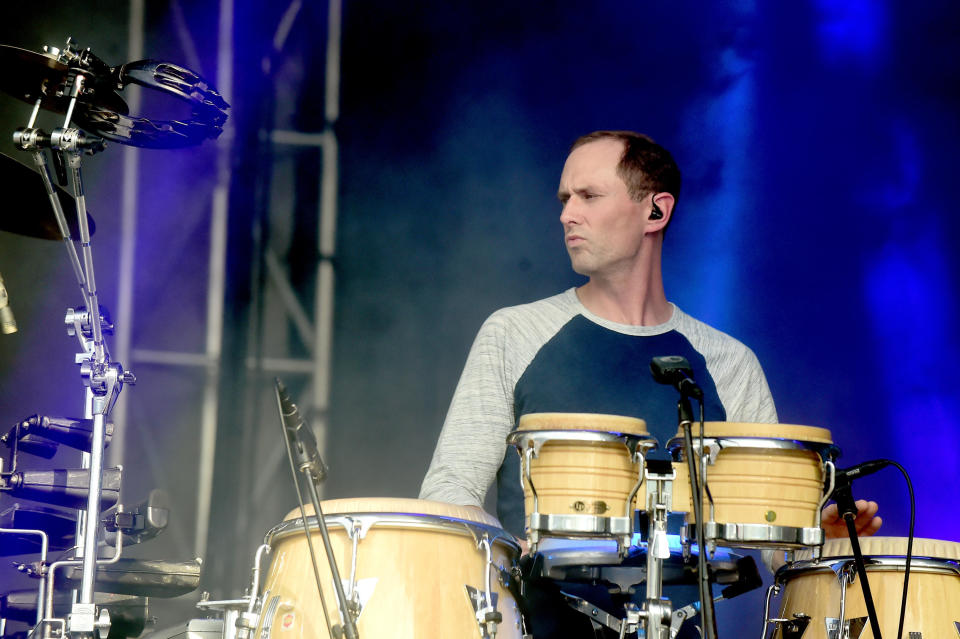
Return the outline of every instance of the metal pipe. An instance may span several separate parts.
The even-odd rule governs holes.
[[[10,529],[0,528],[0,534],[16,534],[37,535],[41,537],[41,557],[40,559],[41,565],[45,566],[47,558],[48,548],[48,536],[44,531],[36,529]],[[37,611],[36,625],[40,625],[43,617],[43,608],[45,585],[45,580],[42,574],[38,588]],[[0,638],[4,634],[0,632]]]
[[[97,532],[99,524],[99,516],[101,503],[103,459],[105,432],[105,411],[96,410],[93,416],[93,440],[91,448],[89,487],[83,545],[83,571],[79,596],[79,604],[89,604],[94,602],[94,588],[96,569]],[[118,540],[123,535],[118,535]]]
[[[53,617],[53,608],[54,574],[57,568],[68,566],[76,566],[84,564],[82,560],[74,559],[55,562],[49,566],[47,576],[46,601],[44,615],[44,619],[49,619]],[[115,552],[113,557],[103,560],[96,560],[96,565],[109,565],[114,564],[121,558],[123,543],[122,539],[123,535],[116,535],[116,541]]]

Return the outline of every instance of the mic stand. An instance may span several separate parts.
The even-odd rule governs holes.
[[[853,552],[856,570],[859,577],[871,627],[874,639],[882,639],[879,623],[869,584],[855,523],[855,519],[858,511],[852,492],[852,487],[850,479],[846,478],[839,482],[832,495],[838,507],[838,512],[843,518],[846,524]],[[840,625],[845,621],[841,619]]]
[[[693,421],[693,413],[689,398],[683,395],[678,402],[678,414],[680,427],[683,432],[695,521],[696,539],[698,547],[698,581],[701,619],[704,639],[717,639],[714,603],[710,586],[706,554],[703,509],[703,497],[697,471],[697,462],[700,458],[700,454],[695,454],[690,427]],[[700,446],[700,453],[703,453],[703,424],[701,419]]]
[[[346,639],[360,639],[348,598],[345,594],[320,503],[318,485],[326,476],[326,469],[320,457],[315,438],[304,426],[296,408],[289,399],[285,402],[285,391],[277,380],[277,393],[288,456],[292,466],[304,476],[324,546],[330,569],[342,623],[342,632]],[[318,590],[323,601],[322,587],[313,554],[313,547],[309,532],[309,526],[298,486],[297,491],[304,523],[304,528],[313,563]],[[340,638],[340,628],[332,627],[331,635]],[[289,414],[285,409],[286,402],[294,409]],[[287,420],[291,418],[297,422],[291,426]],[[327,606],[321,601],[325,616]]]

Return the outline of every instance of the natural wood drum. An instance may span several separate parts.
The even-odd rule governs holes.
[[[928,539],[915,539],[903,630],[904,638],[919,633],[924,637],[938,638],[955,637],[960,633],[960,543]],[[841,585],[832,567],[838,562],[853,562],[852,550],[848,539],[832,539],[825,543],[821,562],[800,561],[784,567],[777,574],[777,582],[785,583],[779,618],[792,619],[800,613],[811,618],[803,639],[827,639],[827,624],[839,619],[841,603]],[[895,537],[864,537],[859,540],[883,637],[896,637],[899,624],[907,539]],[[853,583],[847,584],[843,620],[863,629],[858,639],[874,639],[875,635],[870,627],[860,582],[858,577]],[[780,624],[772,637],[780,639],[790,636]],[[872,565],[868,557],[879,561]]]
[[[357,545],[356,588],[362,608],[357,625],[360,637],[389,637],[393,639],[421,639],[425,637],[482,637],[468,587],[485,592],[486,551],[478,547],[477,536],[490,535],[493,565],[509,571],[519,557],[519,547],[491,515],[438,502],[409,499],[368,499],[327,500],[321,504],[342,581],[351,581],[352,542],[346,530],[356,522],[369,527]],[[266,536],[272,548],[270,567],[263,586],[263,607],[255,636],[259,639],[329,639],[298,508]],[[490,586],[503,621],[497,625],[497,638],[518,639],[522,636],[520,612],[510,591],[491,572]],[[317,558],[326,607],[332,623],[340,624],[335,592],[320,533],[310,507],[311,537]]]
[[[715,507],[714,521],[721,523],[754,524],[801,528],[818,526],[818,508],[823,492],[822,458],[814,451],[806,448],[788,449],[774,448],[726,447],[722,449],[707,470],[707,481]],[[710,438],[780,439],[828,445],[832,442],[829,430],[814,427],[780,424],[756,424],[725,422],[706,422],[704,436]],[[673,485],[673,511],[688,513],[687,522],[694,522],[687,462],[682,460],[674,463],[677,476]],[[704,498],[704,517],[709,518],[709,501]],[[699,435],[699,423],[692,428],[695,443]],[[683,439],[679,432],[677,438],[671,441],[671,448]]]
[[[623,441],[581,441],[558,439],[545,442],[531,464],[531,476],[537,492],[540,513],[555,515],[593,515],[603,517],[624,517],[627,499],[639,476],[639,466],[632,462],[630,453]],[[539,431],[586,431],[623,434],[636,437],[649,437],[645,421],[625,416],[565,413],[532,413],[521,416],[517,433],[535,433]],[[524,477],[525,510],[528,516],[533,510],[533,495],[528,483]]]

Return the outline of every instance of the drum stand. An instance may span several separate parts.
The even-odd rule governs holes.
[[[670,461],[649,459],[645,463],[643,475],[646,485],[645,509],[649,517],[646,563],[646,599],[641,607],[631,603],[627,603],[623,620],[601,610],[584,599],[563,593],[568,606],[587,616],[596,630],[604,626],[619,633],[620,638],[633,634],[648,639],[671,639],[676,636],[682,623],[702,610],[699,601],[673,611],[671,601],[663,596],[663,562],[671,556],[667,531],[667,518],[672,509],[673,494],[672,485],[677,476]]]
[[[646,573],[647,592],[645,604],[641,616],[646,617],[646,637],[650,639],[668,639],[672,610],[670,600],[662,597],[662,568],[663,560],[671,556],[667,535],[667,517],[672,507],[672,484],[676,474],[669,461],[646,459],[646,509],[649,519]]]
[[[115,362],[111,362],[103,334],[112,330],[112,325],[101,315],[95,280],[90,234],[81,175],[81,160],[84,153],[92,154],[103,149],[103,141],[69,126],[78,97],[84,90],[85,76],[77,73],[67,85],[70,99],[63,126],[55,129],[50,135],[34,127],[43,99],[37,99],[26,127],[14,133],[14,143],[20,149],[31,153],[41,175],[86,306],[78,309],[68,308],[66,319],[68,335],[77,336],[82,350],[76,357],[85,389],[85,418],[92,418],[92,440],[88,463],[89,485],[86,510],[82,512],[78,525],[78,536],[82,543],[82,578],[77,600],[65,624],[65,634],[75,637],[93,637],[98,631],[105,636],[109,628],[109,615],[98,617],[94,605],[94,586],[97,558],[97,537],[101,499],[107,417],[112,409],[125,383],[133,384],[136,378]],[[72,175],[71,182],[76,201],[83,265],[78,255],[64,214],[54,188],[44,151],[47,147],[65,159]],[[43,636],[48,637],[53,620],[44,618]]]

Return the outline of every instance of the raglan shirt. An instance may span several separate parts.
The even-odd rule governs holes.
[[[662,447],[656,455],[665,456],[664,446],[677,432],[677,391],[654,381],[648,365],[655,356],[678,355],[687,358],[704,393],[704,409],[706,421],[776,423],[777,415],[763,371],[754,353],[735,339],[687,315],[672,304],[672,317],[658,326],[635,326],[610,322],[586,310],[572,288],[556,296],[495,312],[484,322],[472,346],[451,403],[431,463],[421,488],[420,498],[462,505],[481,506],[493,479],[498,479],[498,515],[505,529],[521,538],[524,534],[524,512],[519,455],[504,442],[524,414],[542,412],[567,412],[621,415],[641,418]]]

